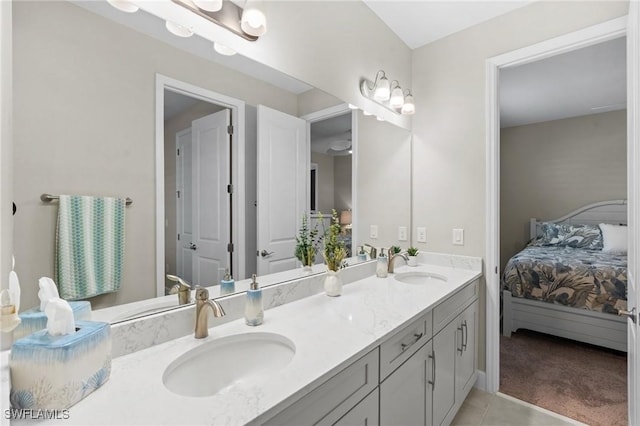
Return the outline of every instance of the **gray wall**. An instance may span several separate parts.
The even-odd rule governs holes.
[[[540,219],[551,219],[559,217],[582,206],[599,201],[626,198],[626,110],[605,113],[501,129],[501,230],[501,270],[512,255],[521,250],[529,239],[529,218],[534,217]]]

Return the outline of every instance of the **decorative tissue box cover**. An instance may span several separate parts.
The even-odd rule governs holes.
[[[20,325],[14,330],[14,339],[19,339],[26,336],[46,328],[47,321],[47,317],[45,313],[41,311],[39,307],[35,307],[18,314],[22,321]],[[87,301],[71,301],[68,302],[72,309],[75,321],[89,321],[91,318],[91,304]]]
[[[100,322],[78,321],[76,325],[76,333],[72,335],[50,336],[46,330],[39,331],[16,341],[12,347],[9,360],[11,387],[10,401],[14,409],[67,409],[104,384],[110,376],[111,364],[111,345],[110,324]]]

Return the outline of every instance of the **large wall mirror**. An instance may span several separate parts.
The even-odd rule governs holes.
[[[297,230],[301,211],[309,213],[312,220],[320,220],[317,213],[337,209],[353,253],[364,242],[381,248],[396,244],[407,247],[408,242],[397,241],[399,225],[410,229],[410,171],[411,137],[408,131],[348,109],[341,100],[246,58],[218,56],[204,38],[179,39],[165,31],[163,22],[141,11],[134,16],[121,13],[104,2],[15,2],[13,7],[14,127],[14,191],[18,212],[15,217],[14,250],[17,271],[21,279],[23,310],[37,305],[38,277],[53,276],[57,205],[40,201],[41,193],[131,197],[133,204],[126,209],[126,241],[121,290],[89,299],[94,310],[120,305],[122,309],[114,321],[130,318],[131,307],[149,300],[164,300],[135,311],[142,314],[176,306],[178,297],[166,295],[165,273],[182,275],[191,283],[215,285],[228,268],[238,281],[254,273],[269,274],[266,285],[300,276],[290,241],[279,241],[280,234]],[[260,133],[272,134],[287,126],[291,149],[273,146]],[[193,156],[193,141],[217,132],[219,141]],[[198,249],[225,232],[209,258],[193,260]],[[220,178],[229,176],[234,189],[198,195],[200,188],[222,188]],[[260,238],[260,223],[273,225],[265,238]],[[294,171],[300,179],[290,180],[282,170]],[[200,225],[201,241],[193,237],[194,225]],[[378,227],[378,238],[370,238],[371,225]],[[286,202],[300,207],[295,211],[281,208]],[[259,207],[270,207],[261,223]],[[206,180],[197,184],[188,178],[197,175]],[[226,131],[229,124],[235,126],[231,137]],[[291,195],[301,189],[301,197]]]

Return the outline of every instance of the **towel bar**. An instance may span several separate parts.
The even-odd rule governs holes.
[[[55,200],[59,200],[59,196],[45,193],[43,193],[40,197],[41,201],[46,202],[51,202]],[[128,206],[132,204],[133,200],[128,197],[126,199],[126,205]]]

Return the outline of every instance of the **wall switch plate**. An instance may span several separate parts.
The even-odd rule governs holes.
[[[455,245],[464,245],[464,230],[462,229],[453,229],[453,234],[452,243]]]
[[[370,225],[370,238],[377,239],[378,237],[378,226],[376,225]]]
[[[399,226],[398,231],[398,240],[401,241],[407,241],[407,227],[405,226]]]
[[[426,243],[426,227],[417,227],[417,242]]]

